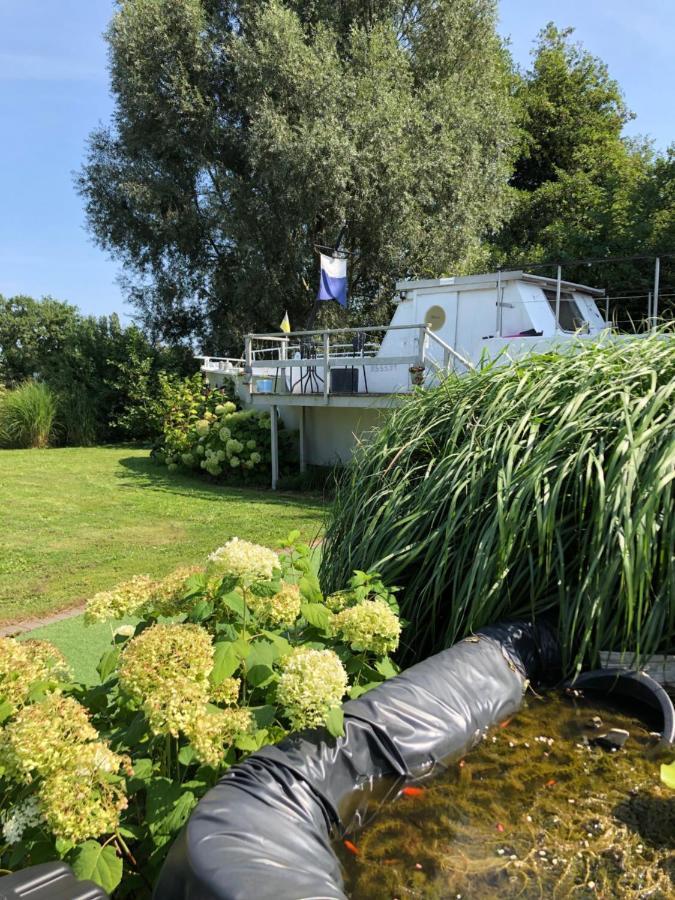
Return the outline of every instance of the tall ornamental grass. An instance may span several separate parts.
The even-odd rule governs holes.
[[[329,593],[355,570],[377,570],[387,583],[402,585],[401,615],[409,621],[407,659],[417,659],[445,647],[485,624],[509,617],[548,615],[558,623],[567,671],[598,661],[599,650],[630,650],[642,658],[658,650],[675,652],[675,342],[667,333],[601,344],[580,341],[568,352],[533,356],[509,365],[493,365],[467,377],[449,377],[438,389],[417,392],[358,450],[339,484],[324,546],[321,569],[322,587]]]
[[[0,394],[0,448],[40,448],[48,445],[56,413],[56,402],[53,393],[45,384],[32,381],[27,381],[14,389]]]

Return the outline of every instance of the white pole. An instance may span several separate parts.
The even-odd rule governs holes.
[[[304,473],[306,470],[305,443],[305,407],[301,405],[300,410],[299,435],[299,454],[300,472]]]
[[[323,334],[324,373],[324,403],[328,404],[330,385],[329,387],[330,371],[329,359],[330,353],[330,338],[328,333],[326,330]]]
[[[660,258],[656,257],[655,263],[654,286],[652,305],[653,315],[653,324],[654,330],[657,326],[658,313],[659,293],[660,269]]]
[[[276,490],[278,482],[279,470],[278,443],[277,414],[277,405],[271,406],[271,450],[272,482],[272,490]]]
[[[560,303],[561,297],[561,266],[558,264],[557,271],[556,296],[555,309],[555,333],[557,334],[559,330]]]
[[[502,329],[502,304],[501,289],[501,270],[499,270],[497,274],[497,332],[499,337],[501,337]],[[459,301],[459,294],[458,296],[458,303]]]

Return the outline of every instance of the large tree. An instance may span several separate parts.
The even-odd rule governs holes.
[[[122,0],[108,31],[112,88],[116,104],[112,123],[92,134],[87,161],[79,180],[93,234],[126,265],[130,294],[147,325],[169,338],[197,334],[212,353],[238,348],[241,333],[252,328],[275,328],[287,307],[295,324],[304,321],[311,310],[317,283],[315,244],[331,244],[346,223],[346,247],[352,254],[350,293],[359,316],[382,317],[396,276],[432,276],[470,269],[484,261],[483,237],[499,227],[512,160],[513,133],[507,64],[495,31],[495,0],[425,0],[415,3],[375,0]]]
[[[672,153],[657,155],[647,141],[627,140],[622,129],[630,117],[619,85],[610,77],[606,65],[572,40],[572,29],[560,30],[550,23],[539,35],[530,71],[516,74],[514,91],[521,131],[521,147],[512,178],[512,213],[495,241],[497,261],[509,263],[664,254],[675,249],[675,170]],[[611,295],[646,292],[653,286],[653,263],[652,259],[565,267],[565,276],[605,287]],[[647,309],[643,299],[616,307],[620,317],[643,315]],[[662,270],[664,293],[675,286],[671,261],[666,256]]]

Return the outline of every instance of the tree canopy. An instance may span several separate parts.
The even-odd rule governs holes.
[[[495,0],[423,0],[414,4],[384,0],[268,0],[122,0],[108,32],[115,112],[111,123],[91,135],[88,157],[79,179],[91,228],[100,244],[115,253],[129,274],[129,291],[146,324],[169,339],[193,333],[208,341],[210,353],[238,348],[241,333],[252,328],[276,328],[285,308],[300,324],[311,311],[318,278],[314,244],[331,244],[346,223],[346,249],[353,253],[349,289],[359,316],[377,320],[398,276],[433,276],[475,268],[486,258],[484,239],[501,225],[515,145],[507,59],[495,32]]]
[[[659,156],[647,141],[627,140],[622,134],[623,127],[632,116],[626,106],[621,89],[609,75],[606,65],[572,40],[573,29],[560,30],[550,23],[537,38],[531,70],[516,73],[514,94],[521,137],[521,149],[511,178],[512,212],[495,241],[499,262],[566,260],[664,254],[675,250],[675,157],[672,150]],[[566,277],[603,286],[613,295],[650,290],[654,281],[652,260],[565,268]],[[662,271],[663,283],[675,287],[675,271],[669,258],[665,258]],[[643,299],[625,307],[632,315],[645,315]]]
[[[529,71],[517,69],[495,33],[495,0],[183,0],[121,0],[108,32],[114,111],[112,122],[94,132],[78,182],[94,237],[124,264],[129,295],[149,331],[171,341],[193,336],[211,353],[239,352],[244,331],[276,329],[286,308],[295,327],[308,321],[318,281],[317,245],[331,245],[346,224],[352,318],[361,322],[387,320],[394,279],[470,272],[494,265],[668,253],[675,247],[675,150],[658,155],[648,141],[625,139],[622,128],[633,115],[605,64],[574,41],[573,30],[548,25],[537,38]],[[611,293],[650,290],[653,276],[652,262],[632,261],[593,268],[565,266],[566,277],[606,287]],[[663,286],[675,286],[672,259],[663,261]],[[629,312],[642,315],[642,302]]]
[[[0,385],[12,387],[32,378],[48,383],[58,398],[57,437],[64,443],[85,444],[93,441],[126,438],[145,438],[152,435],[152,425],[148,420],[148,403],[158,391],[158,379],[161,372],[186,374],[195,367],[188,347],[168,348],[150,343],[141,329],[134,324],[123,326],[116,315],[100,317],[82,316],[75,306],[47,297],[39,300],[26,296],[4,297],[0,294]]]

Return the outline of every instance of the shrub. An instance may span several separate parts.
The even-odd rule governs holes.
[[[323,548],[321,578],[324,589],[332,592],[352,569],[377,570],[385,580],[402,585],[401,610],[413,636],[406,658],[420,658],[493,621],[517,616],[551,616],[558,626],[568,672],[585,661],[597,663],[599,650],[632,650],[645,657],[659,648],[672,652],[675,629],[675,585],[672,553],[675,542],[675,347],[669,334],[602,344],[579,342],[568,352],[534,356],[461,377],[449,377],[437,390],[421,391],[388,418],[369,443],[357,451],[339,484]]]
[[[359,695],[398,671],[386,653],[395,648],[400,628],[394,596],[376,575],[354,574],[339,595],[324,599],[311,565],[309,546],[296,544],[297,534],[290,536],[281,554],[235,538],[213,553],[202,570],[181,569],[158,582],[143,575],[89,600],[87,622],[111,621],[132,615],[140,620],[137,626],[121,626],[99,664],[100,684],[93,687],[72,684],[63,658],[43,641],[32,646],[0,637],[0,829],[0,868],[12,869],[60,857],[117,896],[146,897],[173,839],[198,801],[228,767],[261,746],[282,739],[291,729],[324,724],[334,736],[343,733],[341,700]],[[382,629],[368,615],[374,603],[385,615]],[[355,611],[348,623],[344,613]]]
[[[134,324],[123,326],[116,315],[101,317],[82,316],[75,306],[48,298],[37,301],[26,296],[0,297],[0,380],[13,387],[30,378],[36,378],[47,384],[58,397],[57,438],[60,443],[82,444],[119,439],[155,439],[159,420],[154,414],[160,391],[159,374],[166,372],[183,375],[196,368],[188,346],[166,347],[153,342]]]
[[[0,398],[0,448],[42,448],[48,446],[56,413],[56,399],[47,385],[33,381],[27,381],[10,391],[5,392]]]
[[[188,469],[222,481],[256,482],[267,476],[271,459],[270,417],[268,412],[253,410],[238,410],[235,403],[223,389],[213,390],[204,384],[200,374],[180,381],[165,380],[163,403],[165,411],[162,439],[152,452],[157,461],[168,466],[169,470]],[[291,434],[284,431],[280,422],[279,448],[282,471],[288,471],[294,458],[294,448]]]

